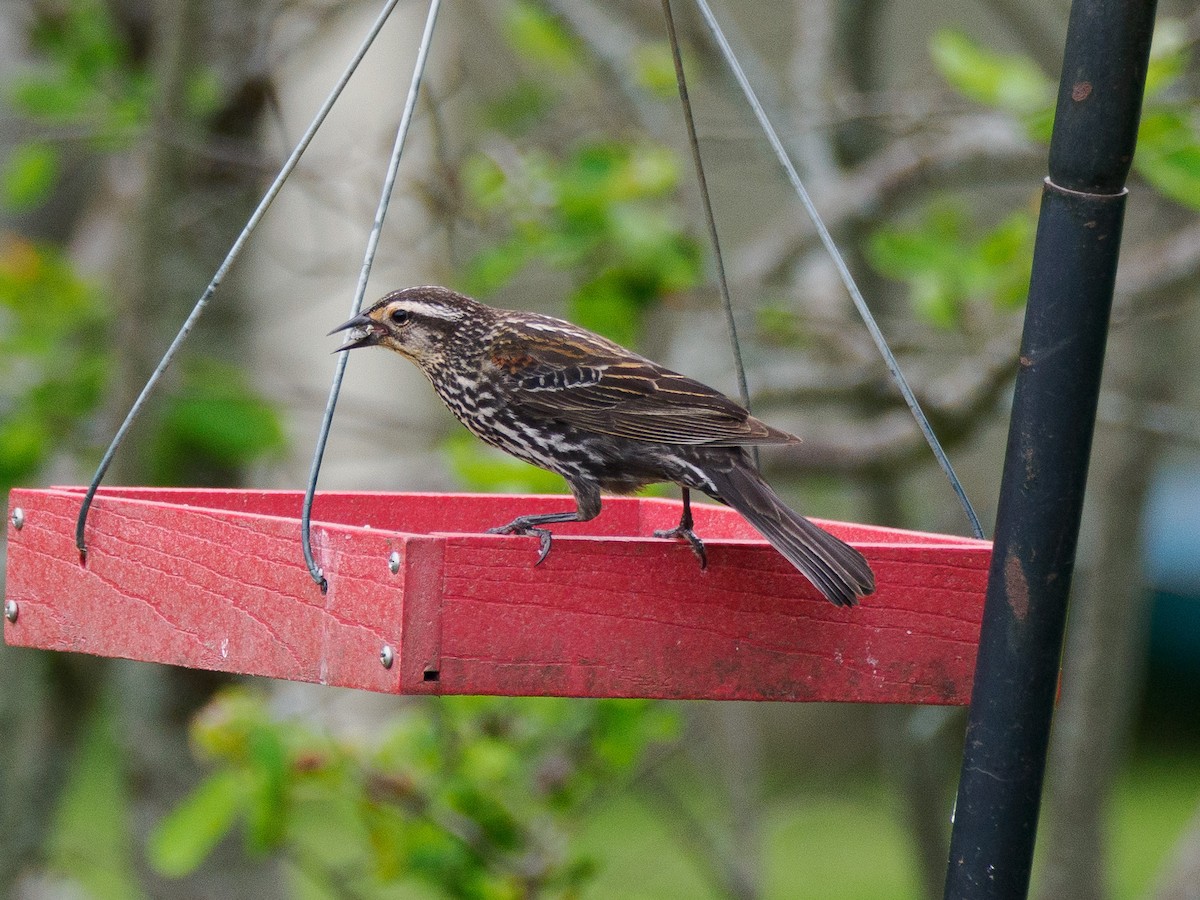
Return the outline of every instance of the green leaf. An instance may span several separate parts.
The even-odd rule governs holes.
[[[568,318],[579,325],[599,333],[625,346],[633,345],[641,331],[642,319],[640,305],[635,303],[618,275],[610,271],[580,286],[569,300]]]
[[[134,900],[145,896],[138,883],[130,821],[130,790],[127,776],[125,751],[118,730],[121,710],[110,687],[88,717],[77,742],[44,849],[52,872],[69,879],[78,895],[115,900]]]
[[[1052,136],[1055,113],[1053,105],[1048,105],[1043,109],[1034,111],[1023,117],[1026,131],[1030,138],[1041,143],[1048,144]]]
[[[485,211],[492,211],[500,207],[507,200],[507,177],[503,169],[489,156],[482,154],[474,154],[465,161],[462,171],[462,178],[470,199]]]
[[[10,155],[0,179],[3,206],[13,212],[22,212],[39,206],[48,198],[57,182],[59,174],[59,153],[52,145],[38,142],[32,142],[17,146]]]
[[[1139,128],[1137,151],[1133,163],[1135,169],[1162,194],[1189,208],[1200,209],[1200,135],[1190,113],[1184,110],[1159,110],[1145,112]]]
[[[593,749],[603,762],[618,772],[628,771],[650,744],[676,739],[681,724],[674,711],[652,701],[640,700],[601,700],[596,704]]]
[[[467,776],[459,781],[446,793],[445,800],[449,807],[473,820],[482,830],[489,841],[506,850],[514,850],[521,844],[521,826],[500,798]]]
[[[95,80],[125,64],[128,58],[128,50],[117,29],[112,13],[101,0],[75,0],[66,7],[66,14],[59,22],[59,57],[66,61],[74,72],[86,79]]]
[[[632,60],[635,76],[639,85],[651,93],[663,99],[675,99],[678,95],[677,79],[672,52],[668,43],[663,41],[639,45],[632,53]],[[685,63],[685,74],[690,80],[693,73],[690,66]]]
[[[984,236],[977,246],[982,276],[976,290],[983,294],[990,294],[998,307],[1011,310],[1021,308],[1027,300],[1032,259],[1032,251],[1036,230],[1036,221],[1029,211],[1023,209],[1013,214]]]
[[[679,170],[677,158],[673,152],[664,146],[639,145],[632,148],[620,173],[621,199],[638,198],[659,198],[669,194],[678,186]]]
[[[526,78],[487,104],[484,115],[486,124],[510,136],[521,135],[538,122],[548,111],[553,100],[552,85]]]
[[[253,853],[264,853],[280,843],[284,835],[286,784],[289,773],[286,754],[278,725],[271,723],[254,728],[250,733],[248,745],[249,755],[249,789],[245,797],[247,846]]]
[[[221,464],[234,466],[246,463],[283,445],[282,430],[275,413],[262,399],[249,394],[240,396],[200,393],[176,400],[167,416],[167,424],[179,442]]]
[[[502,784],[515,778],[520,769],[521,760],[517,755],[517,749],[506,741],[489,738],[485,736],[474,741],[464,748],[462,758],[462,770],[473,781],[479,784]]]
[[[883,274],[896,279],[904,279],[919,275],[949,271],[957,267],[961,260],[961,248],[957,246],[968,224],[964,213],[959,207],[936,202],[926,209],[922,220],[916,227],[899,227],[883,226],[873,233],[868,245],[868,256],[872,265]]]
[[[511,280],[526,264],[527,246],[517,238],[486,249],[476,254],[466,266],[459,280],[462,290],[469,295],[485,297],[497,291]]]
[[[239,775],[233,771],[219,771],[206,779],[156,825],[151,834],[147,848],[150,864],[157,872],[168,877],[181,877],[194,872],[233,826],[242,808],[244,789]]]
[[[369,846],[374,864],[374,877],[383,882],[393,881],[404,875],[408,867],[409,847],[411,843],[410,829],[404,815],[394,807],[378,803],[364,803],[362,807],[362,818],[367,830]]]
[[[503,25],[506,38],[512,47],[525,59],[560,73],[569,72],[577,68],[581,53],[568,33],[557,20],[535,4],[524,0],[517,0],[506,7]]]
[[[68,122],[87,113],[94,95],[93,89],[87,84],[54,81],[47,78],[28,77],[14,81],[10,94],[13,105],[21,112],[31,117],[43,119],[53,122]]]
[[[11,485],[35,473],[50,452],[53,438],[45,422],[33,416],[28,411],[19,415],[10,415],[0,422],[0,485]]]
[[[285,442],[282,425],[274,408],[247,385],[243,374],[234,366],[212,358],[196,357],[188,360],[184,370],[181,389],[166,405],[152,455],[153,478],[162,484],[177,481],[194,468],[204,466],[233,469],[282,449]]]
[[[941,279],[931,274],[910,279],[911,301],[915,315],[929,324],[941,329],[950,329],[960,324],[961,314],[960,293],[952,289],[951,279]]]
[[[1000,309],[1019,309],[1027,295],[1035,227],[1032,210],[1021,209],[981,235],[962,205],[941,199],[925,209],[919,220],[912,224],[882,226],[873,233],[867,245],[867,258],[874,268],[887,277],[908,282],[914,314],[938,328],[958,327],[969,303],[987,302]]]
[[[1027,56],[1000,54],[983,47],[961,31],[944,29],[936,32],[930,43],[931,56],[936,69],[950,85],[965,96],[978,102],[1020,114],[1032,114],[1053,105],[1054,85]]]

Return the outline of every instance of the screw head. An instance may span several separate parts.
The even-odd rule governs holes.
[[[395,653],[393,648],[389,645],[384,645],[380,652],[380,661],[385,669],[390,669],[393,665]]]
[[[17,507],[11,511],[11,521],[13,526],[16,530],[20,530],[23,526],[25,518],[23,508]]]
[[[12,623],[16,623],[19,613],[19,608],[16,601],[10,599],[5,602],[4,607],[4,615],[8,622]]]
[[[399,572],[401,565],[401,557],[399,551],[393,551],[389,554],[388,561],[389,570],[392,574],[396,574]]]

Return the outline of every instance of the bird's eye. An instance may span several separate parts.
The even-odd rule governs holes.
[[[411,315],[408,310],[398,309],[391,312],[390,317],[391,320],[395,325],[400,326],[406,325],[410,321]]]

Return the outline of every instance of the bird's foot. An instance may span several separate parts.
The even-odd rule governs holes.
[[[683,539],[688,542],[693,552],[699,560],[702,572],[707,568],[707,557],[703,542],[689,524],[682,523],[673,529],[665,530],[657,530],[653,532],[655,537],[666,539]]]
[[[527,536],[536,536],[539,540],[539,554],[535,565],[540,565],[545,559],[549,553],[552,545],[552,533],[548,529],[537,527],[531,524],[523,517],[519,517],[513,521],[503,526],[494,527],[487,530],[488,534],[497,534]]]

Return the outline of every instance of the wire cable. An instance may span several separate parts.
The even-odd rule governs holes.
[[[686,124],[690,148],[714,258],[715,269],[733,357],[741,402],[746,409],[750,411],[750,396],[725,267],[705,172],[676,29],[669,0],[662,0],[662,4],[668,37],[672,53],[678,90]],[[751,451],[756,468],[760,463],[758,446],[752,446]]]
[[[89,511],[96,493],[117,451],[123,442],[129,429],[146,404],[153,390],[171,363],[219,286],[298,162],[361,62],[399,0],[386,0],[383,8],[334,87],[320,107],[301,138],[283,165],[222,262],[139,394],[104,454],[82,501],[76,525],[75,543],[82,560],[86,560],[85,528]]]
[[[841,254],[802,182],[795,167],[706,0],[696,0],[697,6],[722,54],[811,220],[823,244],[833,261],[848,292],[879,352],[893,380],[903,397],[925,439],[961,504],[975,537],[984,538],[984,530],[948,458],[903,373]]]
[[[740,396],[743,405],[748,409],[750,401],[748,388],[721,248],[705,173],[676,30],[669,0],[662,0],[667,31],[673,58],[678,89],[686,123],[690,147],[710,240],[712,245],[717,279],[725,314],[735,364]]]
[[[351,310],[350,318],[360,312],[398,171],[402,154],[413,116],[440,6],[440,0],[431,0],[415,63],[409,90],[397,132],[374,221],[368,240]],[[327,590],[328,584],[313,555],[311,543],[311,512],[321,465],[349,354],[339,354],[331,387],[318,437],[302,508],[301,525],[301,541],[305,561],[311,576],[323,592]]]

